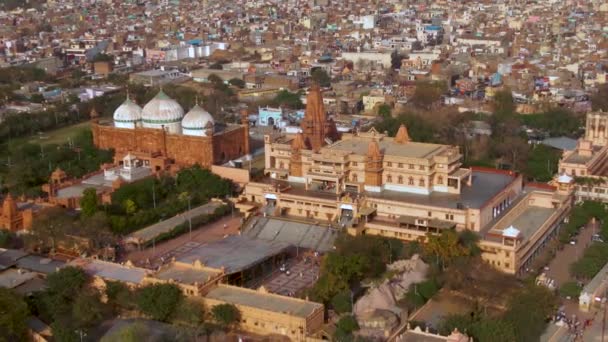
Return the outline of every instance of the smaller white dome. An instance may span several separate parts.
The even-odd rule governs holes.
[[[115,122],[132,123],[140,121],[142,117],[142,108],[132,101],[128,98],[117,108],[113,114],[113,118]]]
[[[520,235],[520,231],[512,225],[510,226],[504,230],[503,229],[502,235],[505,237],[514,238],[518,238]]]
[[[211,114],[202,108],[197,104],[185,115],[182,121],[182,126],[184,129],[197,130],[202,130],[214,127],[214,120]]]
[[[559,183],[568,184],[572,182],[573,180],[573,178],[565,173],[564,173],[558,177],[558,181]]]

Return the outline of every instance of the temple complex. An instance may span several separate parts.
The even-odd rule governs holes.
[[[475,231],[479,236],[483,259],[506,273],[520,273],[527,267],[549,239],[555,235],[560,224],[570,208],[572,185],[571,179],[561,179],[557,187],[524,183],[522,176],[514,172],[484,168],[462,168],[462,155],[457,146],[413,142],[406,126],[402,125],[393,138],[372,129],[366,132],[345,133],[341,136],[332,135],[332,122],[326,118],[320,90],[313,88],[309,94],[301,133],[265,137],[265,170],[268,178],[247,184],[242,200],[257,203],[267,215],[324,222],[354,235],[379,235],[407,240],[425,240],[428,234],[437,234],[447,229]]]
[[[155,97],[142,108],[128,97],[122,105],[118,107],[114,113],[112,122],[94,122],[92,128],[94,143],[100,149],[115,149],[115,163],[119,164],[128,153],[143,162],[143,166],[151,168],[154,172],[164,170],[171,165],[186,167],[198,164],[206,168],[233,160],[249,154],[249,127],[246,113],[243,114],[243,124],[223,124],[216,122],[211,115],[197,104],[188,112],[184,114],[183,108],[161,90]]]

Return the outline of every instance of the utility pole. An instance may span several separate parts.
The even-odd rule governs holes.
[[[191,208],[191,200],[189,195],[188,197],[188,211],[189,229],[189,239],[191,242],[192,238],[192,222],[191,217],[192,219]]]
[[[606,306],[607,308],[606,301],[606,297],[604,297],[602,301],[603,311],[602,325],[602,329],[601,342],[603,342],[605,341],[604,336],[605,338],[606,319]]]
[[[155,184],[154,181],[152,185],[153,199],[153,206],[155,210],[156,208],[156,201],[155,188]]]

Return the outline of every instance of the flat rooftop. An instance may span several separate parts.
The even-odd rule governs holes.
[[[338,234],[335,230],[325,227],[313,224],[301,222],[296,222],[272,218],[255,217],[245,230],[244,235],[253,238],[269,241],[274,241],[287,243],[296,246],[322,252],[330,251]]]
[[[323,305],[318,303],[306,301],[278,295],[263,293],[253,290],[232,286],[220,285],[209,292],[205,297],[207,298],[214,299],[233,304],[251,307],[267,311],[292,315],[304,318],[308,317],[316,310],[323,309]]]
[[[591,160],[593,156],[588,156],[580,155],[579,153],[575,152],[570,155],[564,159],[564,163],[575,164],[585,164],[590,160]]]
[[[366,195],[371,197],[431,206],[456,209],[459,203],[466,207],[477,209],[481,208],[486,202],[506,188],[517,176],[500,172],[472,171],[472,185],[468,186],[463,183],[461,191],[461,194],[452,194],[440,192],[433,192],[429,195],[408,193],[389,190],[384,190],[379,193],[371,192],[367,192]]]
[[[381,150],[388,156],[395,156],[413,158],[430,158],[448,149],[448,146],[444,145],[426,143],[410,142],[403,144],[394,142],[393,140],[383,139],[377,142]],[[325,147],[325,149],[352,152],[358,155],[366,155],[367,153],[370,140],[368,139],[353,139],[340,140],[331,145]]]
[[[518,215],[509,220],[504,220],[500,222],[500,226],[494,226],[490,231],[490,233],[497,233],[499,234],[506,229],[512,226],[518,230],[519,230],[524,240],[529,239],[549,218],[557,209],[530,205],[525,208],[525,210]]]
[[[172,263],[165,267],[161,268],[158,272],[153,275],[155,279],[168,280],[174,280],[180,283],[193,285],[194,283],[203,284],[207,283],[210,279],[222,273],[220,271],[207,268],[195,268],[188,266]]]
[[[191,264],[198,260],[205,265],[211,268],[221,269],[223,267],[226,274],[236,273],[251,267],[287,250],[292,245],[286,242],[261,240],[242,235],[232,235],[221,240],[205,244],[197,247],[184,254],[178,261]]]
[[[92,276],[97,276],[104,279],[115,281],[120,281],[129,283],[140,284],[148,272],[142,268],[124,266],[120,264],[93,259],[76,259],[70,263],[73,266],[81,267],[88,274]]]
[[[15,288],[37,277],[36,273],[30,272],[22,272],[15,268],[11,268],[0,272],[0,287],[8,288],[10,289]]]

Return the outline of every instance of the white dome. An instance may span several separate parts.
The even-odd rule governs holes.
[[[180,122],[184,114],[183,108],[174,100],[169,97],[161,90],[153,99],[144,106],[142,113],[142,120],[144,124],[155,125],[162,125]]]
[[[208,128],[212,128],[214,124],[214,120],[210,113],[202,108],[197,104],[185,115],[182,121],[182,128],[192,130],[204,130]]]
[[[142,117],[142,108],[132,101],[128,97],[115,111],[113,115],[114,122],[125,122],[130,123],[140,121]]]

